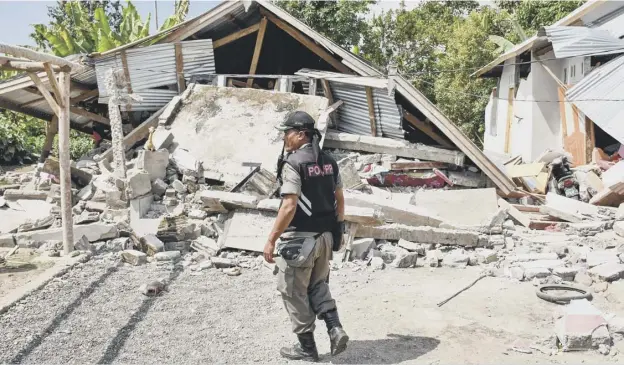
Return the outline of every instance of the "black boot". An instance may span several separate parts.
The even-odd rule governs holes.
[[[339,354],[346,350],[349,337],[343,329],[339,319],[337,310],[335,309],[325,313],[323,317],[326,323],[330,340],[331,352],[332,356]]]
[[[296,335],[298,336],[299,343],[290,348],[285,347],[280,350],[281,356],[290,360],[302,360],[312,362],[317,362],[319,359],[318,353],[315,342],[313,332],[306,333]]]

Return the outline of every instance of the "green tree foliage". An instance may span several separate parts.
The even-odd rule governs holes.
[[[338,44],[346,48],[350,48],[358,45],[361,39],[361,35],[366,32],[367,24],[364,16],[368,13],[369,6],[377,2],[373,0],[350,1],[346,0],[316,1],[280,0],[275,3],[283,8],[306,24],[322,34],[330,38]]]
[[[515,18],[522,29],[526,31],[529,36],[536,34],[540,27],[550,25],[564,17],[584,3],[584,0],[552,1],[526,0],[508,0],[500,1],[500,0],[495,3],[500,9],[505,10]]]
[[[52,20],[49,25],[39,24],[34,25],[35,33],[31,36],[45,49],[52,50],[57,56],[65,56],[80,53],[103,52],[148,36],[151,13],[144,22],[134,6],[129,0],[125,5],[120,5],[118,1],[114,2],[101,1],[97,2],[65,1],[58,3],[56,8],[49,10]],[[165,20],[160,30],[166,29],[184,21],[188,12],[189,0],[177,0],[174,14]]]

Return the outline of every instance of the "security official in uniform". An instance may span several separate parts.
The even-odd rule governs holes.
[[[341,179],[336,161],[319,148],[321,134],[315,127],[315,120],[308,114],[300,110],[290,114],[277,128],[284,132],[284,149],[288,154],[284,157],[283,151],[278,162],[278,178],[282,200],[276,220],[264,249],[265,261],[274,263],[274,251],[277,243],[278,290],[281,294],[292,324],[293,331],[300,342],[291,348],[282,348],[280,352],[283,357],[293,360],[319,361],[314,335],[316,317],[325,321],[330,339],[331,354],[335,355],[345,351],[349,337],[340,323],[336,305],[328,287],[332,251],[337,251],[342,243],[344,227],[344,199]]]

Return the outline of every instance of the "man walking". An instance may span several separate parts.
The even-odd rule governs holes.
[[[284,132],[284,149],[287,153],[286,157],[281,156],[278,165],[278,178],[282,200],[275,223],[264,248],[264,259],[270,263],[274,262],[273,255],[278,237],[280,241],[277,248],[278,286],[292,324],[293,331],[300,342],[291,348],[282,348],[280,352],[283,357],[293,360],[319,361],[314,335],[316,316],[325,321],[330,339],[331,355],[337,355],[345,350],[349,339],[339,320],[336,304],[330,293],[328,283],[332,250],[337,250],[342,242],[342,235],[344,228],[344,199],[338,166],[333,158],[319,148],[320,133],[315,127],[315,121],[308,113],[297,111],[289,115],[277,128]]]

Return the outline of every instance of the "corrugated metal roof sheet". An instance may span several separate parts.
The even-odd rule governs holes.
[[[545,30],[549,40],[552,44],[556,58],[562,58],[603,54],[624,53],[624,40],[616,39],[608,30],[571,26],[548,26]]]
[[[127,67],[133,92],[137,92],[164,86],[177,84],[174,44],[158,44],[151,46],[131,49],[126,52]],[[181,42],[185,77],[188,81],[192,76],[200,74],[215,74],[215,67],[214,54],[211,39]],[[105,87],[105,80],[107,72],[112,68],[123,68],[121,53],[117,53],[112,55],[95,59],[95,65],[100,95],[100,102],[104,102],[108,96]]]
[[[142,99],[140,102],[136,101],[132,102],[128,108],[128,104],[119,105],[122,111],[154,111],[158,110],[171,101],[178,94],[178,90],[148,89],[135,92],[133,94],[138,96]],[[100,103],[108,104],[108,97],[104,98],[100,98]]]
[[[573,103],[587,116],[602,129],[620,142],[624,144],[624,101],[622,101],[624,94],[624,56],[621,56],[595,69],[578,83],[566,92],[566,97]]]

